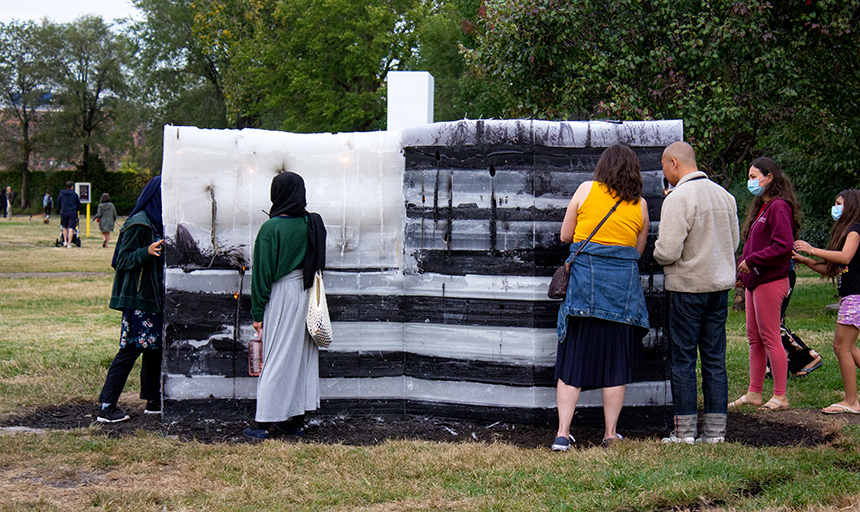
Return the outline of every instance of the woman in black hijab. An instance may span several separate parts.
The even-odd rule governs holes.
[[[319,214],[307,212],[304,182],[300,176],[291,172],[283,172],[274,178],[271,185],[271,202],[270,219],[261,226],[256,238],[253,252],[252,281],[252,318],[254,327],[263,340],[263,368],[257,382],[256,429],[246,428],[243,435],[257,439],[267,439],[270,430],[289,435],[303,435],[304,412],[318,409],[319,403],[319,351],[306,330],[309,291],[315,271],[324,268],[326,230]]]
[[[161,393],[160,382],[162,351],[162,308],[164,302],[162,241],[163,235],[161,191],[161,176],[149,181],[140,195],[136,205],[120,231],[111,265],[116,271],[109,308],[122,311],[120,348],[110,366],[99,398],[100,406],[97,418],[98,422],[114,423],[128,420],[129,416],[117,407],[117,401],[137,358],[142,355],[140,398],[146,400],[145,413],[156,414],[161,413]]]

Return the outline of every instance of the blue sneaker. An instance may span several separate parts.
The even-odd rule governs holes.
[[[269,438],[268,431],[259,429],[247,428],[243,430],[243,435],[246,437],[258,440],[264,440]]]
[[[573,438],[561,437],[557,437],[551,446],[552,451],[567,451],[575,440]]]

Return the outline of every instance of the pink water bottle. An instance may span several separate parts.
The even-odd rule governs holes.
[[[263,364],[263,344],[260,336],[261,332],[257,332],[254,337],[249,342],[248,349],[248,370],[250,376],[259,376],[261,372]]]

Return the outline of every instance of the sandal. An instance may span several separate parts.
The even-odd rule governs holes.
[[[742,395],[741,397],[733,402],[728,403],[727,406],[728,409],[736,408],[740,407],[744,405],[754,405],[752,406],[759,405],[759,406],[762,404],[756,404],[751,402],[747,399],[746,395]]]
[[[821,410],[822,413],[827,414],[841,414],[845,413],[850,414],[860,414],[860,410],[855,410],[848,407],[839,403],[835,403]]]
[[[823,365],[823,361],[821,357],[822,356],[818,356],[816,363],[809,367],[803,368],[793,374],[794,377],[804,377],[813,371],[819,368]]]
[[[774,398],[771,398],[763,405],[757,410],[762,411],[773,411],[771,412],[786,410],[790,409],[790,405],[783,404]]]

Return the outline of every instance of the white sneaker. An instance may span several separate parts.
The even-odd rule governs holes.
[[[674,430],[670,435],[670,436],[662,439],[662,442],[667,444],[676,443],[694,444],[697,440],[693,437],[676,437]]]
[[[695,440],[695,443],[698,444],[704,443],[711,444],[724,443],[726,439],[722,436],[716,437],[709,437],[701,436]]]

